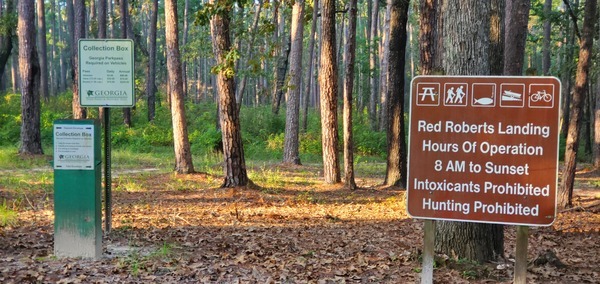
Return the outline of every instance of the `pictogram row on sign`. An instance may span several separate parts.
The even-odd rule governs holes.
[[[495,107],[497,106],[511,108],[553,108],[558,95],[558,91],[553,84],[499,83],[472,83],[452,82],[448,83],[426,82],[421,82],[416,85],[417,90],[415,99],[413,98],[418,106],[432,106],[465,107],[469,106],[476,107]]]

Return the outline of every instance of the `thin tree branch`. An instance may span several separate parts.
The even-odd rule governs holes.
[[[570,2],[569,0],[563,0],[567,8],[569,14],[571,18],[574,25],[574,30],[577,37],[580,42],[581,40],[581,36],[577,23],[577,17],[571,7]]]

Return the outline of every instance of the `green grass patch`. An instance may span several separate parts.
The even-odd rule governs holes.
[[[6,200],[4,200],[0,205],[0,227],[12,226],[16,225],[18,220],[18,216],[17,212],[7,207]]]

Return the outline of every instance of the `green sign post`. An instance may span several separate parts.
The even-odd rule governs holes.
[[[54,171],[54,209],[55,213],[54,228],[54,255],[61,257],[80,257],[99,258],[102,254],[101,199],[101,176],[100,129],[98,120],[55,120],[53,131],[54,159],[53,163]]]

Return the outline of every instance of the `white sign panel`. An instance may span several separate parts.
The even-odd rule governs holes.
[[[54,169],[71,170],[94,170],[94,126],[92,125],[55,124],[53,133],[54,137]]]
[[[79,42],[79,83],[80,105],[86,107],[133,107],[135,102],[134,95],[134,52],[133,41],[128,39],[118,40],[97,40],[81,39]]]

